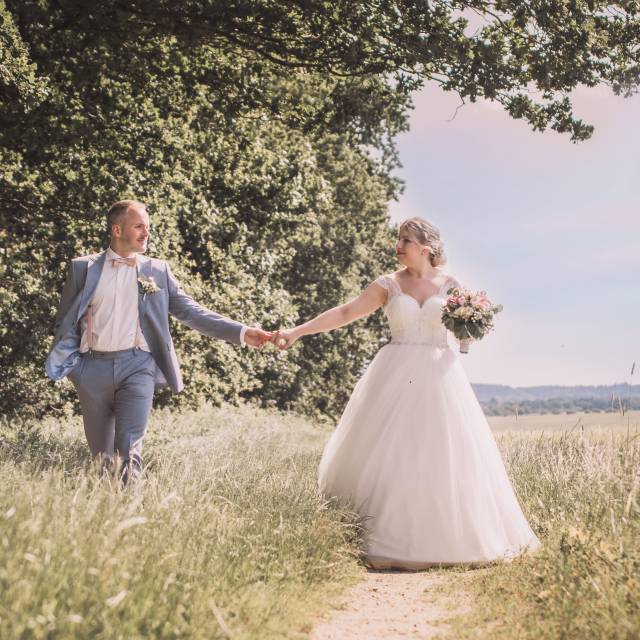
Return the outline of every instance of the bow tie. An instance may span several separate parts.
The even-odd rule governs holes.
[[[136,260],[135,256],[130,258],[126,258],[120,257],[111,259],[112,266],[117,268],[125,265],[131,267],[136,267]]]

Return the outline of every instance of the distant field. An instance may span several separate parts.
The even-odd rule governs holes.
[[[629,411],[623,416],[619,413],[590,413],[554,414],[531,414],[519,416],[489,416],[488,420],[493,432],[518,431],[580,431],[583,426],[585,431],[610,430],[618,432],[629,430],[636,432],[640,430],[640,411]]]

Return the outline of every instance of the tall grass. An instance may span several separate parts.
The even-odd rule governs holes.
[[[118,483],[98,476],[86,463],[87,455],[80,422],[8,425],[0,427],[0,638],[269,638],[304,637],[311,614],[326,605],[328,596],[357,576],[357,529],[351,515],[326,508],[316,493],[316,467],[326,432],[300,419],[256,410],[222,408],[182,414],[154,414],[144,452],[148,464],[143,484],[123,490]]]
[[[525,511],[544,544],[537,554],[506,565],[476,572],[472,579],[477,600],[473,613],[456,622],[457,634],[460,638],[477,637],[532,639],[551,638],[572,638],[634,639],[640,637],[640,434],[620,428],[615,431],[523,434],[503,434],[498,440]]]
[[[80,422],[0,425],[0,638],[266,638],[306,637],[312,617],[362,571],[357,562],[358,530],[353,515],[326,507],[316,493],[316,467],[328,431],[294,416],[242,408],[221,408],[181,414],[154,413],[145,448],[146,470],[143,484],[126,490],[108,478],[100,478],[89,465]],[[630,424],[614,429],[500,433],[497,439],[525,512],[544,545],[537,553],[507,564],[468,572],[476,604],[472,611],[454,622],[454,638],[583,638],[630,639],[640,637],[640,435]]]

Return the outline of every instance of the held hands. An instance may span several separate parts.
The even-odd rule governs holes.
[[[295,329],[290,329],[286,330],[279,330],[274,333],[273,341],[277,348],[281,350],[285,350],[291,347],[297,340],[300,337],[297,333]]]
[[[275,332],[265,331],[258,327],[249,327],[246,331],[244,337],[244,341],[246,345],[256,348],[262,348],[267,343],[273,341]]]
[[[248,327],[244,335],[244,341],[246,345],[256,348],[261,348],[268,343],[273,343],[279,350],[285,350],[291,347],[297,340],[300,337],[295,329],[271,331],[265,331],[259,327]]]

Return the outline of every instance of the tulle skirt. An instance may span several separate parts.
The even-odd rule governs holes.
[[[356,386],[337,427],[326,445],[319,468],[319,486],[325,496],[346,502],[362,516],[365,527],[364,554],[373,562],[415,568],[437,564],[480,563],[510,559],[526,550],[534,550],[540,544],[524,517],[490,428],[455,352],[451,349],[425,345],[390,343],[380,350]]]

